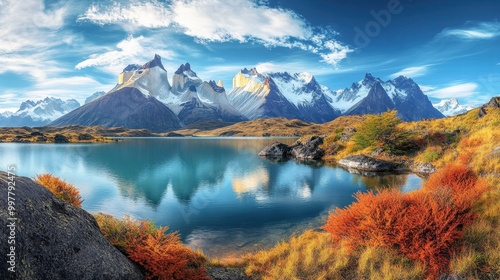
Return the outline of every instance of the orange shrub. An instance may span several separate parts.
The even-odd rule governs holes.
[[[109,215],[98,213],[95,217],[103,234],[108,240],[112,244],[118,248],[127,255],[130,259],[143,267],[146,271],[146,278],[162,280],[167,279],[208,279],[203,268],[206,259],[200,254],[183,245],[177,233],[173,233],[165,234],[169,227],[155,227],[153,222],[149,221],[135,221],[127,216],[121,220],[115,218]]]
[[[360,246],[384,246],[394,249],[412,260],[418,261],[426,265],[429,278],[435,278],[447,270],[453,251],[459,249],[458,242],[464,233],[464,227],[471,224],[474,218],[472,207],[474,201],[478,199],[480,195],[486,191],[486,185],[471,171],[467,167],[451,165],[431,176],[420,191],[404,194],[396,190],[385,190],[375,194],[371,192],[362,194],[356,193],[356,202],[344,209],[336,209],[336,213],[330,215],[324,228],[331,233],[334,241],[339,242],[348,248],[354,249]]]
[[[42,174],[36,176],[35,181],[36,183],[41,185],[48,189],[55,197],[65,202],[70,203],[81,209],[82,199],[79,192],[77,188],[61,179],[50,174]]]

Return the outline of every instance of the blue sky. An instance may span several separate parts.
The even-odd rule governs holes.
[[[127,65],[133,63],[144,64],[156,53],[160,54],[170,77],[181,63],[189,62],[202,80],[223,80],[226,88],[231,88],[231,78],[242,68],[256,67],[261,71],[312,72],[319,82],[335,90],[346,87],[359,80],[368,72],[385,80],[401,75],[413,78],[433,101],[456,96],[461,103],[477,106],[500,94],[500,1],[434,0],[307,0],[240,0],[104,1],[0,0],[0,112],[8,110],[15,111],[21,102],[27,99],[36,100],[49,96],[65,99],[74,98],[81,102],[97,90],[108,91],[115,85],[117,74]]]

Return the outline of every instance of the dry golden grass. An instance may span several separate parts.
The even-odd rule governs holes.
[[[304,121],[293,119],[279,118],[259,119],[228,125],[221,127],[216,127],[224,124],[207,122],[205,127],[203,123],[194,126],[190,126],[174,132],[184,135],[203,136],[252,136],[256,137],[267,136],[296,136],[300,137],[310,135],[325,135],[329,134],[337,128],[352,127],[367,117],[364,116],[342,116],[330,122],[322,124],[309,123]]]
[[[399,129],[409,132],[421,149],[413,155],[403,156],[380,155],[379,157],[395,161],[402,160],[414,160],[418,162],[430,162],[440,168],[451,163],[457,163],[466,165],[479,175],[482,186],[490,189],[480,197],[475,199],[474,208],[476,215],[474,222],[465,228],[460,243],[462,249],[450,253],[448,275],[455,276],[461,279],[500,279],[500,110],[495,108],[486,108],[487,115],[478,119],[477,109],[462,115],[442,119],[398,124]],[[426,276],[424,267],[400,256],[390,249],[377,247],[359,248],[348,254],[343,244],[333,244],[325,233],[308,231],[301,235],[279,244],[274,248],[246,256],[246,273],[256,279],[422,279]],[[359,151],[352,141],[344,142],[339,140],[346,127],[358,128],[365,119],[350,119],[347,125],[332,126],[323,146],[327,159],[337,160],[352,153],[372,153],[374,146]]]
[[[115,141],[108,136],[128,136],[134,132],[120,128],[87,127],[73,126],[60,128],[46,127],[39,127],[33,128],[29,127],[11,128],[0,128],[0,142],[40,143],[54,143],[56,134],[60,134],[66,137],[70,143],[84,143],[107,142],[113,142]]]

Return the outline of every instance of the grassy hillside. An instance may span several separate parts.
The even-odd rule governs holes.
[[[69,126],[61,128],[55,127],[8,127],[0,128],[0,142],[42,143],[52,143],[56,142],[56,135],[61,135],[71,143],[111,142],[115,141],[108,137],[137,137],[160,136],[143,129],[128,129],[119,127],[115,128],[108,128],[100,126],[82,127],[84,126]]]
[[[358,194],[357,201],[347,208],[333,210],[325,226],[326,231],[307,232],[271,249],[247,255],[244,262],[247,274],[258,279],[275,279],[284,277],[291,279],[437,279],[444,274],[462,279],[500,279],[500,108],[485,108],[487,115],[479,119],[477,109],[462,115],[443,119],[407,123],[399,122],[390,112],[379,116],[369,116],[358,122],[350,122],[332,129],[323,146],[327,152],[326,159],[339,159],[351,154],[368,154],[379,158],[397,161],[413,161],[431,163],[439,168],[438,173],[431,176],[421,190],[407,194],[385,190],[364,195]]]
[[[346,127],[359,122],[365,118],[364,116],[345,116],[324,124],[309,123],[301,120],[281,118],[260,119],[237,123],[230,125],[211,122],[201,123],[186,127],[175,132],[183,135],[206,136],[252,136],[256,137],[267,136],[293,136],[316,135],[325,135],[329,134],[337,127]]]

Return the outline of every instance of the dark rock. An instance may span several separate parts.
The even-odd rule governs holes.
[[[493,108],[500,108],[500,97],[493,97],[489,102],[485,104],[481,107],[480,108],[478,112],[478,117],[480,118],[484,117],[487,113],[485,109],[486,108],[488,107]]]
[[[274,143],[264,148],[259,154],[259,156],[269,157],[274,158],[285,158],[290,156],[291,154],[291,147],[285,144],[277,142],[274,142]]]
[[[26,177],[14,177],[15,189],[11,189],[15,196],[15,234],[16,271],[14,275],[5,268],[7,261],[7,253],[12,245],[7,243],[7,237],[11,235],[11,229],[5,225],[12,223],[8,219],[12,217],[8,211],[7,199],[0,199],[0,218],[2,225],[0,231],[5,242],[0,242],[2,269],[0,269],[0,279],[76,279],[80,280],[91,279],[144,279],[139,269],[119,251],[108,242],[101,232],[93,216],[83,210],[58,200],[46,189]],[[0,172],[0,192],[6,196],[11,181],[6,172]]]
[[[69,139],[65,136],[61,134],[56,134],[54,138],[54,143],[69,143]]]
[[[40,136],[39,135],[36,139],[36,142],[45,142],[47,141],[47,137],[43,135]]]
[[[78,136],[78,140],[85,141],[93,140],[94,138],[91,134],[85,133],[83,134],[79,134]]]
[[[240,268],[218,267],[210,267],[208,268],[207,269],[207,273],[209,277],[213,280],[250,280],[250,278],[245,275],[244,271]]]
[[[485,109],[483,108],[485,107],[480,107],[479,111],[478,112],[478,117],[480,118],[484,117],[487,113]]]
[[[29,134],[32,136],[43,136],[43,133],[42,133],[38,131],[35,131]]]
[[[380,160],[364,155],[352,155],[338,161],[339,165],[343,166],[347,168],[351,168],[360,170],[365,171],[382,172],[395,170],[397,167],[397,165],[391,162]]]
[[[484,105],[485,107],[500,108],[500,97],[493,97],[489,102]]]
[[[417,163],[412,166],[411,170],[416,173],[425,174],[431,174],[436,172],[437,170],[437,168],[433,165],[429,163]]]
[[[166,134],[166,137],[185,137],[183,136],[185,135],[174,132],[170,132]]]
[[[324,154],[323,150],[318,147],[323,144],[324,136],[312,136],[304,142],[298,141],[291,147],[291,154],[293,158],[297,159],[316,160],[321,159]]]

